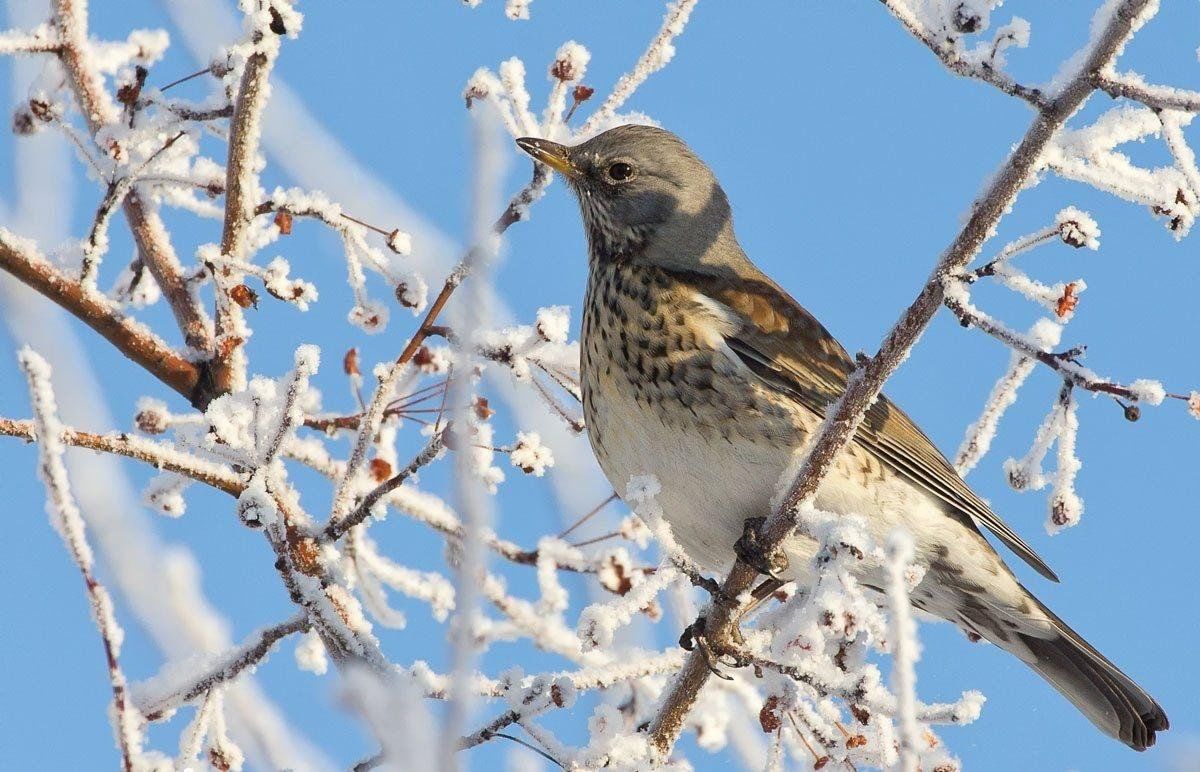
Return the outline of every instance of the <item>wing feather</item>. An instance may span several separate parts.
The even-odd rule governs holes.
[[[752,277],[693,272],[677,273],[676,278],[692,286],[694,290],[731,309],[743,323],[724,337],[731,350],[769,387],[784,394],[822,418],[832,403],[843,393],[854,364],[845,350],[813,316],[766,276],[756,271]],[[882,395],[869,410],[854,440],[902,476],[945,503],[948,516],[966,516],[987,528],[1014,553],[1047,579],[1057,582],[1058,577],[1043,559],[992,510],[962,479],[934,444],[903,411]]]

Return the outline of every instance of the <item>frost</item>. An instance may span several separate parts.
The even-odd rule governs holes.
[[[302,670],[318,675],[324,675],[328,669],[328,661],[325,647],[317,633],[313,631],[309,631],[302,636],[295,648],[295,658],[297,666]]]
[[[539,309],[537,313],[536,329],[539,335],[548,343],[561,344],[567,344],[570,324],[569,317],[569,309],[563,305]]]
[[[1157,406],[1161,404],[1166,397],[1166,391],[1159,381],[1148,379],[1139,379],[1129,384],[1129,388],[1137,400],[1152,406]]]
[[[1061,239],[1065,243],[1076,248],[1085,247],[1095,250],[1100,247],[1099,239],[1101,232],[1097,223],[1089,214],[1074,207],[1068,207],[1058,212],[1055,222],[1058,227]]]
[[[548,468],[554,466],[554,459],[550,449],[541,444],[540,436],[535,432],[519,432],[517,436],[517,442],[511,451],[510,456],[512,464],[526,473],[539,477],[543,476]]]

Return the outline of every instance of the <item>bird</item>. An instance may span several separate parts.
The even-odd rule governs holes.
[[[563,177],[579,203],[588,249],[588,272],[580,341],[580,382],[589,440],[601,468],[616,490],[623,492],[633,476],[655,475],[661,488],[657,498],[677,542],[704,570],[724,571],[733,564],[746,523],[770,514],[774,492],[845,389],[856,362],[821,323],[748,258],[735,235],[730,202],[711,169],[675,134],[651,125],[620,125],[571,146],[531,136],[515,139],[519,148]],[[1165,711],[1150,695],[1044,605],[1020,581],[982,532],[982,527],[1047,579],[1059,581],[1053,571],[963,480],[926,434],[893,402],[881,394],[817,491],[814,504],[821,511],[862,516],[877,542],[899,527],[910,532],[923,577],[909,595],[914,607],[955,624],[973,640],[986,639],[1025,662],[1104,733],[1142,752],[1170,725]],[[816,550],[816,541],[798,532],[784,546],[788,565],[777,578],[802,580]],[[883,566],[865,561],[863,585],[884,588]]]

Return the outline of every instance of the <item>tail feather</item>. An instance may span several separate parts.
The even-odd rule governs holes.
[[[1015,653],[1052,685],[1102,731],[1138,751],[1142,751],[1155,744],[1156,732],[1169,729],[1169,721],[1161,706],[1143,689],[1051,612],[1041,607],[1053,626],[1053,634],[1046,638],[1021,633],[1017,637],[1028,653],[1013,649]]]

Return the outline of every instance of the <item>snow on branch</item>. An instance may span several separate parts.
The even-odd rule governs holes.
[[[217,654],[198,655],[190,661],[169,664],[156,676],[133,686],[134,701],[148,721],[165,720],[181,707],[237,678],[242,672],[251,671],[266,659],[279,641],[290,635],[308,630],[310,626],[305,616],[298,615],[283,623],[258,631],[232,650]]]

